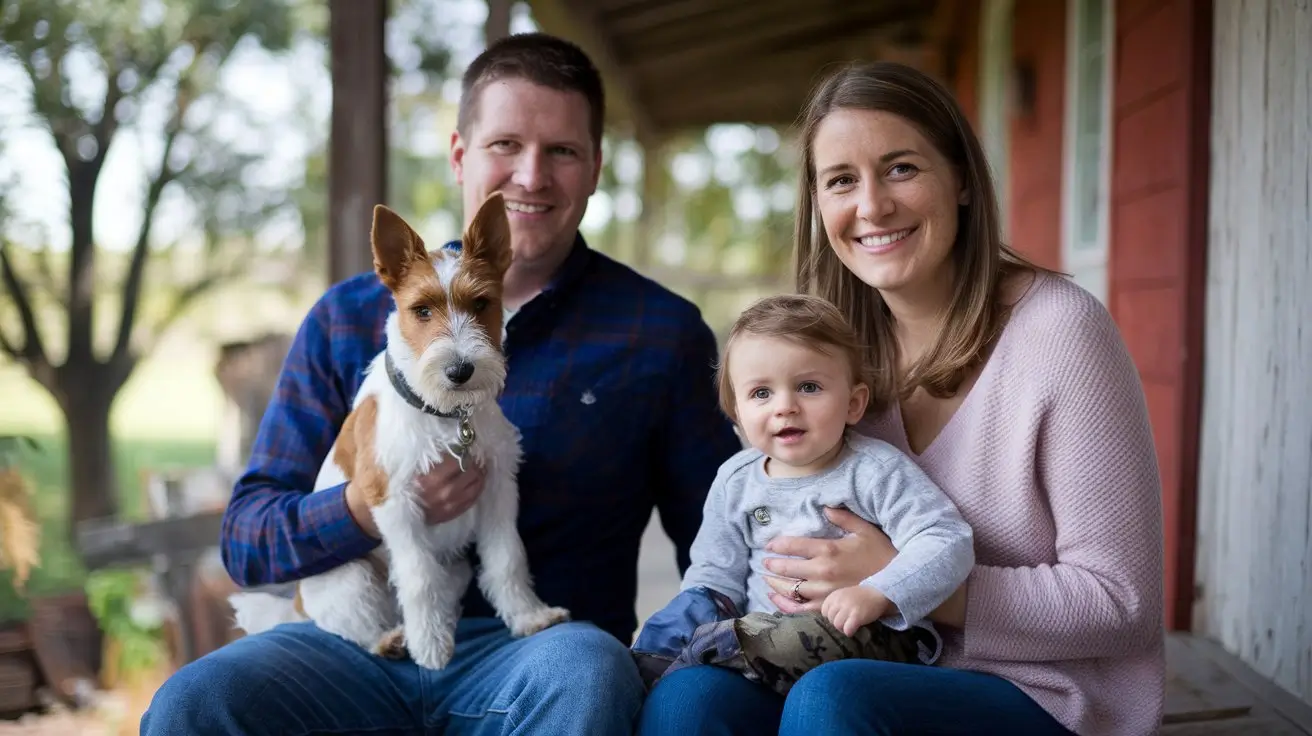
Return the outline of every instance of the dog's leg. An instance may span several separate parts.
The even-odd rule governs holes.
[[[374,648],[375,654],[390,659],[405,659],[409,654],[406,643],[404,627],[399,624],[383,635]],[[447,567],[456,577],[457,583],[453,591],[463,595],[472,577],[468,560],[458,559],[451,562]],[[437,605],[446,607],[446,617],[457,622],[460,615],[460,597],[456,593],[437,602]]]
[[[386,500],[374,509],[374,519],[390,553],[390,574],[400,606],[405,647],[418,665],[431,669],[442,669],[449,661],[454,651],[454,631],[458,619],[462,577],[432,547],[428,538],[422,509],[411,492],[392,488]],[[397,646],[393,637],[389,637],[392,647]]]
[[[399,615],[386,580],[368,559],[359,559],[346,563],[300,582],[300,592],[305,613],[322,629],[346,639],[366,649],[372,650],[383,635],[397,624]]]
[[[563,608],[546,606],[533,589],[525,550],[517,529],[518,493],[516,478],[508,469],[493,465],[484,492],[480,498],[478,512],[477,545],[481,562],[478,576],[480,589],[515,636],[526,636],[569,619],[569,611]]]

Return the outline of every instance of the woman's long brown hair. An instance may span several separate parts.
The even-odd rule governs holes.
[[[847,316],[862,341],[873,376],[870,411],[886,409],[892,400],[908,397],[918,386],[939,399],[955,394],[969,370],[979,362],[1002,329],[1008,313],[999,290],[1005,276],[1023,269],[1040,270],[1002,242],[997,198],[986,157],[975,133],[951,93],[933,78],[909,66],[890,62],[873,62],[845,66],[821,82],[813,92],[800,121],[802,155],[795,238],[795,273],[797,290],[829,299]],[[967,192],[967,204],[960,206],[958,231],[950,256],[956,263],[951,301],[936,340],[899,381],[894,321],[879,292],[847,269],[834,252],[818,213],[813,143],[818,126],[831,112],[842,109],[880,111],[897,115],[914,125],[954,168]]]

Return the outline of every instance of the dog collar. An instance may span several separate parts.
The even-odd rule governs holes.
[[[406,403],[423,412],[437,417],[467,421],[470,415],[470,410],[466,407],[462,406],[449,413],[443,412],[428,404],[413,391],[395,365],[390,353],[385,353],[385,364],[388,377],[393,387]]]
[[[427,414],[441,418],[459,420],[457,447],[450,450],[459,457],[474,443],[475,435],[470,419],[471,412],[468,407],[461,406],[450,413],[443,412],[428,404],[412,390],[396,367],[389,351],[385,356],[385,366],[388,377],[394,389],[407,404]]]

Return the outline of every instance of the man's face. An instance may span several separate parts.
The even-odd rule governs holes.
[[[492,191],[503,192],[511,230],[515,266],[531,268],[537,264],[555,267],[570,251],[589,198],[596,190],[601,166],[600,151],[592,142],[589,105],[583,94],[552,89],[522,79],[508,78],[484,85],[467,128],[467,138],[454,132],[451,145],[451,165],[462,190],[463,206],[467,220]]]

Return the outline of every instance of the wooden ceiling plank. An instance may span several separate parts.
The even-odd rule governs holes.
[[[654,35],[672,32],[676,34],[691,27],[700,30],[709,27],[723,27],[725,17],[734,18],[727,25],[739,25],[738,17],[768,16],[772,10],[783,8],[789,9],[795,14],[797,10],[795,0],[759,0],[753,3],[745,3],[732,0],[667,0],[663,2],[651,2],[624,13],[606,13],[599,16],[604,26],[619,35],[645,38]]]
[[[805,13],[800,13],[794,3],[761,6],[743,5],[723,13],[716,19],[694,24],[671,24],[638,32],[632,36],[628,51],[630,58],[642,63],[679,55],[691,50],[720,45],[737,43],[741,38],[766,38],[802,23],[813,23],[820,19],[842,17],[847,11],[844,6],[834,0],[818,0],[809,5]]]
[[[795,49],[799,40],[815,45],[821,45],[862,33],[868,33],[882,25],[902,20],[907,10],[899,7],[894,10],[885,7],[842,17],[806,15],[806,20],[779,26],[764,24],[751,32],[722,36],[715,40],[704,38],[701,43],[689,43],[680,48],[670,47],[659,53],[649,49],[632,64],[641,75],[661,67],[672,74],[676,68],[685,72],[702,68],[713,68],[718,64],[737,58],[758,60],[770,54]]]

